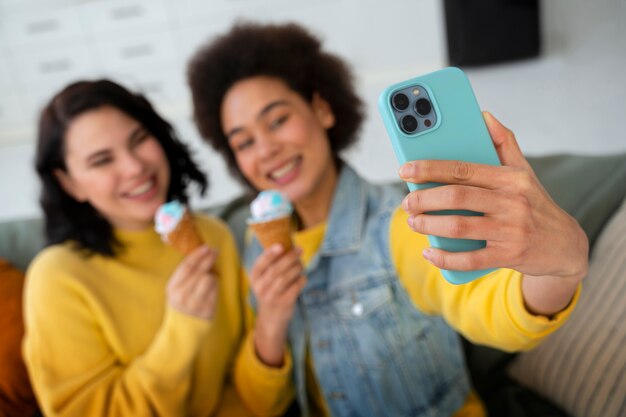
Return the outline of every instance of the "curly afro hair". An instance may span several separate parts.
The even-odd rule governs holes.
[[[334,160],[339,160],[338,153],[355,142],[364,117],[364,107],[362,101],[355,93],[352,74],[347,64],[340,58],[322,50],[320,40],[297,24],[262,24],[241,22],[234,25],[231,30],[203,46],[198,50],[189,62],[187,76],[192,95],[194,119],[201,136],[213,146],[225,159],[231,173],[246,186],[252,188],[238,169],[235,158],[222,129],[220,112],[223,99],[231,87],[239,81],[256,76],[268,76],[280,79],[310,103],[315,92],[328,102],[335,116],[336,124],[327,131]]]

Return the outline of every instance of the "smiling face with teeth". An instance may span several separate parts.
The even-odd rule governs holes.
[[[128,230],[138,230],[151,226],[153,217],[159,206],[165,202],[170,178],[169,164],[160,144],[141,124],[113,106],[103,106],[79,115],[70,124],[64,137],[64,157],[66,170],[56,170],[55,174],[65,191],[77,200],[89,203],[115,227]]]
[[[222,126],[240,170],[246,179],[258,190],[277,189],[287,195],[306,224],[309,217],[313,223],[323,220],[329,208],[337,178],[337,170],[326,131],[334,125],[334,115],[328,103],[316,93],[309,103],[280,79],[267,76],[256,76],[239,81],[233,85],[224,96],[221,107]]]

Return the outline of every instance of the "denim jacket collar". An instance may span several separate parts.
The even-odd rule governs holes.
[[[322,246],[319,252],[320,255],[335,255],[357,251],[361,245],[362,236],[366,213],[367,185],[350,166],[344,163],[341,169],[330,212],[327,228]]]

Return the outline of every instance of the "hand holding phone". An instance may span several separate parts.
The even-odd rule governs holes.
[[[467,77],[460,69],[451,67],[395,84],[385,89],[379,97],[379,110],[398,160],[401,164],[416,160],[444,160],[463,161],[496,166],[500,164],[498,156]],[[452,252],[463,252],[483,249],[486,245],[485,240],[459,239],[429,235],[429,241],[433,247]],[[470,271],[441,270],[443,275],[451,283],[458,284],[465,283],[483,276],[494,269],[485,269]],[[427,213],[429,214],[448,215],[478,216],[482,213],[466,210],[445,210]],[[443,185],[435,182],[423,183],[409,183],[408,187],[410,191],[421,190]]]
[[[491,268],[510,268],[522,273],[521,290],[526,309],[533,314],[552,316],[567,306],[588,270],[588,240],[580,225],[551,199],[523,155],[514,134],[488,113],[481,114],[468,82],[460,70],[447,69],[392,86],[383,93],[378,103],[399,161],[414,171],[401,175],[412,191],[403,203],[412,221],[412,230],[428,235],[433,248],[426,249],[425,257],[440,269],[448,281],[459,284],[473,280],[489,272]],[[425,97],[432,108],[428,113],[428,104],[417,101]],[[415,120],[404,118],[411,115]]]

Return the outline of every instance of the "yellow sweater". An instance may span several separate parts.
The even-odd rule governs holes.
[[[451,326],[473,342],[492,346],[507,351],[517,351],[531,348],[563,324],[575,306],[580,288],[569,307],[551,319],[530,314],[525,308],[521,288],[521,273],[506,269],[500,269],[483,278],[464,285],[452,285],[444,279],[437,268],[428,263],[421,255],[423,249],[430,246],[426,236],[415,233],[407,225],[408,215],[399,207],[393,215],[390,227],[390,252],[399,277],[416,307],[427,314],[442,315]],[[323,224],[294,234],[294,244],[303,249],[302,260],[305,266],[319,249],[323,240],[327,224]],[[314,373],[311,355],[307,353],[306,367],[308,391],[313,416],[325,416],[329,414]],[[471,392],[465,404],[454,416],[459,417],[477,417],[486,415],[479,398]]]
[[[230,379],[230,371],[238,351],[244,330],[242,302],[242,275],[234,240],[225,226],[216,219],[196,216],[196,222],[206,243],[220,250],[216,267],[219,272],[219,298],[215,317],[210,322],[184,314],[166,305],[165,285],[183,257],[164,243],[152,229],[137,232],[119,231],[115,234],[127,246],[115,259],[97,255],[86,258],[75,251],[69,243],[50,247],[37,256],[28,269],[25,293],[26,334],[23,351],[35,391],[46,416],[251,416],[239,398]],[[261,372],[243,349],[239,385],[242,391]],[[270,378],[259,388],[277,391]]]

